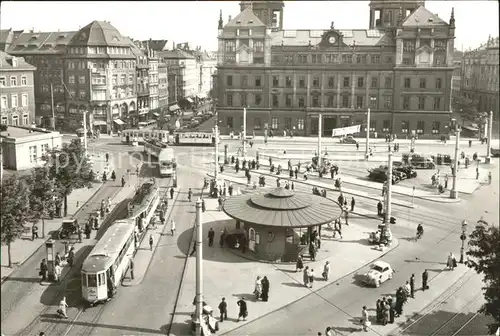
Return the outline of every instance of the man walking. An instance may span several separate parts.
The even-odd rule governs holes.
[[[213,229],[214,228],[210,228],[209,232],[208,233],[208,238],[209,242],[208,243],[209,247],[212,247],[213,245],[213,244],[215,233]]]
[[[382,216],[382,212],[383,208],[382,201],[381,203],[380,199],[377,205],[377,212],[378,216]]]
[[[153,238],[151,233],[149,239],[150,250],[152,251],[153,249]]]
[[[355,201],[354,197],[352,197],[351,202],[351,212],[355,211],[354,210],[355,205]]]
[[[173,198],[174,193],[174,189],[172,186],[170,189],[170,196],[172,200]]]
[[[243,321],[246,321],[246,317],[248,316],[247,304],[245,300],[245,297],[242,297],[238,302],[237,300],[237,304],[239,307],[239,311],[238,320],[239,322],[240,318],[243,318]]]
[[[410,294],[411,298],[414,298],[415,286],[415,274],[412,274],[410,280]]]
[[[219,305],[218,307],[220,312],[220,322],[222,322],[225,320],[227,320],[227,303],[225,302],[225,298],[222,298],[222,300]]]
[[[171,221],[171,232],[172,236],[174,236],[176,229],[176,225],[173,219]]]
[[[193,189],[189,188],[188,193],[188,201],[191,202],[192,198],[192,190]]]
[[[422,274],[422,291],[426,291],[424,290],[429,289],[428,282],[428,273],[427,268]]]

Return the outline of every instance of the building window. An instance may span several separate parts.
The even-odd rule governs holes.
[[[6,86],[6,78],[4,77],[0,77],[0,87]]]
[[[305,107],[305,98],[303,96],[299,96],[301,97],[298,97],[298,106],[301,107]]]
[[[241,86],[243,87],[247,87],[248,85],[248,77],[247,75],[243,75],[241,78]]]
[[[28,94],[22,94],[22,98],[21,105],[23,107],[27,107],[28,105]]]
[[[291,94],[287,94],[286,96],[285,94],[285,106],[288,107],[292,107],[292,102],[293,96]]]
[[[318,88],[320,87],[320,79],[317,75],[316,77],[313,77],[313,87]]]
[[[409,121],[402,121],[401,124],[401,133],[406,134],[408,133],[409,129]]]
[[[17,115],[13,115],[12,118],[12,125],[15,126],[19,126],[19,119]]]
[[[112,83],[113,85],[117,85],[117,75],[113,75],[112,78]]]
[[[300,118],[298,119],[297,120],[297,129],[299,130],[303,130],[304,128],[304,119]]]
[[[255,117],[254,120],[254,129],[259,130],[260,130],[262,126],[262,122],[260,117]]]
[[[382,131],[385,132],[390,132],[390,120],[383,120],[383,126]]]
[[[369,97],[370,101],[370,108],[375,109],[378,107],[377,100],[377,96],[371,96]]]
[[[344,77],[343,80],[343,86],[344,88],[348,88],[350,83],[350,77]]]
[[[384,82],[384,86],[387,90],[388,89],[392,88],[392,78],[390,77],[386,77]]]
[[[409,110],[410,108],[410,97],[406,96],[404,96],[403,99],[403,107],[402,105],[403,110]]]
[[[227,117],[226,122],[226,123],[229,128],[233,128],[234,127],[233,122],[233,117]]]
[[[28,125],[28,115],[23,115],[23,125]]]
[[[285,117],[284,120],[284,126],[285,130],[291,130],[292,128],[292,118],[288,117]]]
[[[419,96],[418,101],[418,109],[421,110],[425,110],[425,97],[423,96]]]
[[[241,93],[241,106],[246,107],[247,105],[247,93]]]
[[[293,55],[285,55],[285,63],[289,64],[293,64]]]
[[[236,46],[236,42],[234,41],[225,41],[225,52],[235,52]],[[254,49],[255,51],[255,46]]]
[[[307,55],[304,55],[301,54],[297,55],[297,62],[300,64],[306,64],[307,62]]]
[[[227,99],[226,101],[226,105],[229,106],[233,106],[233,95],[230,93],[228,93],[226,99]]]
[[[348,108],[349,106],[349,96],[347,95],[343,95],[342,98],[342,107],[344,108]]]
[[[378,86],[378,78],[376,77],[372,77],[371,80],[371,88],[377,88]]]
[[[403,58],[403,65],[413,65],[414,63],[414,59],[412,58]]]
[[[335,54],[328,54],[330,55],[326,55],[326,63],[337,63],[337,55]]]
[[[75,84],[75,76],[71,75],[68,77],[68,80],[69,84]]]
[[[371,120],[370,123],[370,132],[375,132],[376,130],[376,120]]]
[[[404,88],[411,88],[411,78],[404,78]]]
[[[261,41],[255,41],[253,46],[254,52],[258,53],[262,53],[264,50],[264,43]],[[233,53],[235,51],[234,49]]]
[[[10,86],[17,86],[17,77],[13,76],[11,76],[10,79]]]
[[[353,55],[349,54],[346,54],[342,55],[342,63],[347,64],[352,64],[352,61]]]
[[[363,108],[363,96],[357,96],[356,99],[356,108]]]
[[[133,75],[129,75],[129,78],[128,83],[130,84],[134,84],[134,77]],[[146,78],[147,80],[147,76],[145,76]]]
[[[334,97],[333,95],[329,95],[327,98],[327,107],[334,107]]]
[[[255,77],[255,85],[256,87],[260,87],[261,85],[261,78],[262,77],[259,76]]]
[[[25,76],[21,76],[21,86],[26,86],[27,84],[27,77]]]
[[[425,124],[425,122],[423,121],[417,121],[417,134],[424,134]]]
[[[8,100],[7,96],[1,96],[0,106],[2,109],[6,109],[8,105],[7,100],[8,102]]]
[[[232,75],[228,75],[226,78],[226,82],[227,86],[232,86],[233,82],[233,78]]]
[[[1,117],[1,124],[7,124],[7,117],[3,116],[5,117]]]
[[[287,88],[291,88],[292,86],[292,77],[290,76],[286,76],[285,79],[285,84]]]
[[[312,98],[312,107],[319,107],[319,96],[317,95],[313,95]]]
[[[434,97],[434,109],[435,111],[439,111],[441,108],[441,97]]]
[[[80,91],[79,92],[79,98],[83,100],[84,99],[86,98],[86,92],[82,90]]]
[[[278,95],[273,94],[272,97],[272,105],[273,107],[277,107],[279,106],[279,102]]]
[[[299,86],[300,88],[304,88],[305,86],[305,76],[300,76],[299,79]]]
[[[392,109],[392,96],[384,96],[384,108],[387,109]]]
[[[367,62],[367,56],[365,55],[357,55],[357,64],[366,64]]]
[[[273,117],[271,121],[271,129],[275,130],[278,129],[278,118],[274,117]]]
[[[29,146],[29,151],[30,163],[35,163],[37,160],[37,146]]]
[[[424,78],[420,78],[420,87],[421,89],[425,89],[426,87],[426,79]]]
[[[357,86],[358,88],[362,88],[364,85],[364,78],[362,77],[358,77],[357,82]]]
[[[81,85],[85,84],[85,76],[79,76],[79,84],[83,84]]]
[[[374,64],[379,64],[380,62],[380,55],[371,55],[371,63]]]
[[[316,54],[312,54],[314,55],[311,55],[312,62],[310,63],[317,64],[323,63],[322,62],[322,58],[321,60],[322,55]]]
[[[256,106],[260,106],[260,105],[262,101],[262,96],[259,94],[255,94],[255,104]]]
[[[279,76],[272,76],[272,83],[273,87],[279,87]]]
[[[13,108],[17,108],[18,106],[18,96],[17,94],[13,95],[15,94],[11,95],[11,107]]]
[[[442,87],[442,79],[440,78],[436,78],[436,87],[437,89],[441,89]]]
[[[328,87],[330,88],[334,88],[335,84],[335,80],[334,77],[329,77],[328,80]]]
[[[438,134],[440,130],[440,122],[438,121],[433,121],[432,124],[432,134]]]

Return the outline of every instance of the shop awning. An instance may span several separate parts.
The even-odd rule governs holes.
[[[193,102],[193,100],[189,97],[187,97],[186,100],[190,103],[192,104]]]
[[[93,126],[94,125],[96,126],[107,125],[106,121],[100,120],[94,120],[93,122]]]
[[[120,119],[114,119],[113,122],[114,122],[118,125],[122,125],[125,123]]]
[[[141,115],[143,115],[149,113],[149,110],[140,110],[138,114]]]
[[[180,109],[180,107],[176,104],[173,105],[169,107],[169,111],[175,111]]]
[[[156,113],[153,113],[154,116],[159,117],[160,115],[161,114],[154,112]]]

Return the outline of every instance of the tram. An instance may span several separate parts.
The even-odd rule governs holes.
[[[216,141],[214,133],[210,132],[174,132],[174,140],[175,138],[174,144],[181,146],[215,146],[215,141]],[[220,137],[218,140],[220,144]]]
[[[130,219],[116,221],[112,226],[110,226],[103,236],[94,247],[83,263],[81,271],[82,289],[82,298],[91,305],[109,300],[119,286],[130,264],[130,260],[133,256],[135,249],[135,221]]]
[[[122,143],[129,144],[133,144],[134,142],[139,144],[143,144],[145,139],[148,140],[154,139],[155,140],[166,143],[173,142],[173,136],[169,134],[169,130],[149,129],[129,129],[122,132]]]
[[[161,177],[172,176],[173,172],[176,167],[176,165],[173,148],[164,143],[158,141],[152,140],[144,140],[144,152],[150,155],[155,156],[158,160],[159,173]]]

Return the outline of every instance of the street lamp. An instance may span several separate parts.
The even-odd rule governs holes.
[[[460,134],[461,130],[459,126],[457,125],[455,129],[455,151],[454,162],[452,170],[453,175],[452,178],[452,188],[450,191],[450,198],[454,199],[458,199],[457,182],[457,177],[459,161],[459,148]]]
[[[461,230],[462,228],[462,233],[460,237],[461,241],[460,260],[459,262],[463,264],[464,262],[464,247],[466,238],[467,228],[467,222],[465,219],[462,223],[462,225]]]

